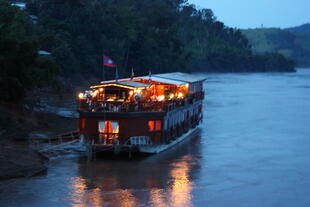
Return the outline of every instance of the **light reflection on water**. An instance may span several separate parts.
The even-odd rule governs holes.
[[[190,160],[190,156],[186,156],[182,159],[184,159],[184,161],[173,163],[173,167],[170,173],[170,174],[172,178],[172,187],[169,198],[171,199],[170,204],[173,206],[179,206],[177,207],[188,206],[188,207],[192,206],[192,202],[191,198],[192,194],[192,182],[190,181],[189,172],[190,170],[188,162],[186,162],[186,160]]]
[[[288,207],[310,207],[310,199],[308,195],[310,191],[310,126],[310,70],[301,70],[296,73],[250,74],[201,74],[208,78],[204,111],[204,121],[199,132],[193,137],[177,147],[162,154],[138,160],[118,159],[109,158],[90,162],[84,159],[76,158],[54,160],[49,163],[48,175],[27,179],[19,179],[0,182],[0,206],[10,207],[29,206],[33,207],[52,206],[71,206],[75,207],[94,206],[129,206],[177,206],[218,206],[271,207],[275,206]]]
[[[81,176],[72,178],[70,185],[71,191],[69,199],[73,207],[88,206],[111,206],[128,207],[141,205],[141,201],[145,202],[145,206],[174,206],[178,207],[187,206],[193,206],[192,200],[192,187],[193,183],[190,176],[191,167],[196,165],[191,155],[184,155],[171,162],[171,155],[169,151],[168,153],[162,155],[158,158],[152,158],[138,161],[106,160],[95,161],[88,163],[83,160],[81,161],[80,172]],[[118,162],[121,167],[111,169],[110,162]],[[163,172],[156,173],[156,171],[161,169],[162,165],[169,167]],[[141,164],[141,169],[135,169]],[[127,175],[122,170],[128,170]],[[185,149],[181,147],[179,150],[183,151]],[[181,153],[173,150],[176,154]],[[122,166],[125,164],[128,168]],[[159,166],[155,165],[159,162]],[[169,160],[167,163],[165,159]],[[160,168],[156,170],[157,166]],[[135,173],[131,174],[133,170]]]
[[[83,178],[79,177],[75,177],[72,181],[71,186],[71,192],[70,199],[73,207],[88,206],[98,207],[105,206],[117,206],[122,207],[133,206],[137,206],[136,199],[130,190],[121,189],[113,190],[114,187],[116,187],[116,177],[111,177],[106,179],[102,177],[102,180],[96,180],[96,187],[91,185],[89,187],[87,184],[87,180]]]

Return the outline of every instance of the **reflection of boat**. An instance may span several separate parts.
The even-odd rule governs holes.
[[[79,109],[80,117],[80,133],[84,138],[90,152],[112,151],[116,154],[123,151],[128,152],[158,153],[167,149],[182,141],[192,133],[202,119],[202,101],[204,97],[203,84],[204,78],[198,77],[190,74],[180,73],[168,73],[124,79],[117,81],[105,81],[100,84],[92,86],[83,93],[79,93],[80,105]]]
[[[109,206],[108,204],[112,202],[111,206],[119,207],[126,206],[194,206],[193,199],[195,184],[195,179],[201,175],[200,159],[202,158],[201,153],[201,130],[197,129],[190,139],[187,139],[181,144],[171,149],[153,156],[145,157],[128,161],[128,158],[120,157],[106,157],[89,163],[85,158],[80,158],[78,166],[78,176],[71,180],[71,200],[78,206]]]

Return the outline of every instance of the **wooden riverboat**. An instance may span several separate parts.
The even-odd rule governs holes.
[[[80,115],[79,124],[80,134],[83,138],[90,155],[100,152],[111,151],[117,154],[123,152],[131,153],[136,152],[154,154],[159,153],[173,146],[182,141],[192,134],[202,120],[202,104],[204,97],[203,83],[206,79],[195,75],[177,72],[173,73],[158,74],[150,76],[133,77],[124,79],[116,80],[104,81],[97,85],[92,86],[79,95],[79,107],[78,111]]]

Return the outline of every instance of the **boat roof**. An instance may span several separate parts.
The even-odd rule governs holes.
[[[157,74],[153,75],[156,77],[160,77],[161,78],[174,80],[178,81],[182,81],[188,83],[192,83],[197,82],[204,81],[207,79],[200,76],[193,74],[178,72],[172,72],[174,73],[169,73]]]
[[[152,85],[148,84],[147,84],[135,81],[115,81],[115,80],[113,81],[112,82],[110,81],[104,82],[103,81],[101,85],[90,86],[92,87],[90,88],[96,88],[108,86],[112,86],[114,85],[119,86],[123,86],[133,88],[138,88],[149,87]]]
[[[135,81],[122,81],[117,83],[120,84],[133,87],[137,88],[144,87],[148,87],[152,85],[150,84],[148,84]]]
[[[188,82],[175,80],[159,77],[158,77],[154,75],[150,76],[152,77],[146,76],[135,77],[134,79],[141,79],[154,81],[163,83],[167,84],[176,85],[186,85],[187,83]]]
[[[152,81],[161,82],[166,84],[179,85],[186,85],[187,83],[191,83],[204,81],[207,79],[200,76],[192,74],[179,72],[175,72],[171,73],[153,74],[150,76],[142,76],[134,77],[132,81],[131,78],[128,78],[120,79],[119,83],[127,84],[131,82],[139,83],[141,83],[134,80],[141,79],[147,80],[151,79]],[[115,82],[115,80],[110,80],[106,81],[103,81],[100,83],[105,84]],[[138,86],[141,87],[148,87],[149,85],[147,84],[148,86]]]

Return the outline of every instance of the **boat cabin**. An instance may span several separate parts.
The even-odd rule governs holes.
[[[149,76],[143,76],[118,80],[104,81],[97,85],[94,85],[78,95],[79,99],[80,127],[80,132],[85,138],[88,143],[107,145],[113,145],[118,144],[127,145],[131,144],[140,145],[150,145],[167,143],[198,124],[202,117],[202,101],[204,97],[203,82],[205,79],[198,76],[181,73],[169,73]]]

